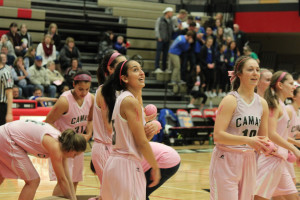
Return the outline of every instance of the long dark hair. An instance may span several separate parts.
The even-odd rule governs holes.
[[[283,83],[287,80],[287,76],[289,75],[292,76],[287,72],[282,71],[278,71],[274,73],[271,79],[271,81],[270,85],[265,92],[264,97],[268,104],[270,109],[271,109],[277,108],[278,102],[279,104],[277,93],[276,95],[277,90],[276,86],[277,82],[279,82]],[[281,78],[282,74],[285,73],[283,77]],[[280,81],[279,78],[280,78],[282,79]]]
[[[108,116],[109,122],[111,122],[112,115],[114,107],[116,100],[116,91],[119,91],[127,89],[125,84],[120,78],[120,74],[126,76],[128,75],[127,72],[129,64],[132,60],[127,60],[129,61],[125,61],[118,64],[115,70],[115,71],[104,84],[102,88],[101,92],[109,111]],[[120,72],[122,66],[122,69],[121,74]]]
[[[109,74],[108,67],[108,63],[110,59],[115,52],[115,51],[111,50],[113,51],[111,51],[105,55],[98,67],[97,72],[97,76],[98,84],[101,85],[105,82],[106,78]],[[110,63],[110,67],[114,67],[117,61],[117,58],[124,55],[120,54]]]
[[[73,77],[73,79],[78,75],[85,74],[91,77],[92,77],[91,73],[87,71],[78,71]],[[76,85],[81,82],[90,82],[92,81],[84,80],[73,80],[74,83]]]

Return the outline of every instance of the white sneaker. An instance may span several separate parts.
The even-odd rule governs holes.
[[[222,97],[225,97],[227,95],[226,92],[223,92],[222,95]]]
[[[158,68],[153,72],[156,73],[162,73],[163,71],[159,68]]]
[[[211,93],[211,97],[213,98],[217,96],[216,92],[212,92],[214,93]]]
[[[192,104],[188,104],[187,108],[194,108],[196,107]]]

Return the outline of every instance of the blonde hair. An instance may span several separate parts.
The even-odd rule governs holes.
[[[48,33],[51,33],[51,30],[54,26],[56,28],[56,32],[54,33],[58,34],[58,28],[56,24],[55,23],[51,23],[49,26],[48,31]]]
[[[75,41],[73,37],[67,37],[66,42],[67,45],[71,42],[75,43]]]

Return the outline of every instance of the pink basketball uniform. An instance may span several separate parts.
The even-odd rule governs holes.
[[[153,142],[149,142],[156,160],[158,164],[159,168],[164,169],[171,168],[179,164],[181,159],[179,155],[173,148],[168,146],[161,143]],[[148,171],[151,167],[149,163],[144,158],[141,163],[143,168],[144,172]]]
[[[92,161],[97,175],[99,179],[101,184],[102,184],[102,180],[103,172],[105,165],[106,162],[112,150],[112,136],[106,129],[104,125],[104,120],[102,116],[102,112],[101,108],[97,105],[96,98],[102,86],[99,86],[99,87],[96,92],[95,97],[93,112],[93,119],[95,123],[93,123],[93,131],[94,143],[92,149]]]
[[[291,194],[297,193],[296,187],[288,170],[286,166],[286,160],[288,156],[288,150],[277,145],[276,146],[280,157],[274,156],[266,156],[262,154],[258,157],[258,168],[255,194],[261,197],[269,199],[272,197]],[[284,139],[287,140],[288,136],[288,131],[289,117],[284,104],[282,101],[279,101],[279,105],[283,112],[282,116],[278,119],[277,128],[276,132]]]
[[[252,200],[254,196],[255,183],[256,179],[256,156],[253,149],[246,145],[223,145],[217,143],[212,155],[210,166],[210,200]],[[263,109],[259,95],[255,94],[253,100],[250,104],[246,103],[240,95],[235,91],[229,93],[236,98],[237,104],[236,108],[233,114],[232,118],[226,131],[227,133],[240,136],[251,137],[256,136],[259,128],[260,127],[261,117],[263,113]]]
[[[298,109],[297,112],[291,103],[290,105],[287,105],[286,108],[290,109],[292,112],[292,118],[290,119],[289,128],[289,137],[294,138],[296,133],[299,131],[300,131],[300,118]],[[292,178],[296,178],[295,173],[294,167],[294,163],[286,162],[286,166],[289,172],[290,173]]]
[[[90,110],[93,104],[91,95],[89,92],[84,98],[83,104],[80,107],[72,94],[71,90],[65,92],[61,95],[67,99],[69,105],[68,112],[64,114],[54,123],[57,128],[62,132],[67,129],[73,129],[76,133],[81,134],[85,131],[88,122],[88,118]],[[83,168],[84,154],[80,154],[74,158],[69,158],[69,163],[68,161],[70,173],[72,177],[73,182],[78,182],[83,180]],[[56,180],[56,178],[51,162],[49,165],[49,172],[50,180]]]
[[[146,182],[142,166],[141,167],[142,154],[138,150],[134,140],[132,132],[129,127],[127,120],[121,117],[120,110],[121,104],[125,97],[132,98],[136,98],[128,91],[123,91],[117,99],[115,105],[112,116],[113,132],[112,145],[113,143],[113,151],[108,159],[104,169],[103,178],[102,191],[101,195],[102,199],[107,200],[133,199],[136,200],[146,199]]]
[[[25,180],[33,180],[39,177],[37,172],[31,162],[27,154],[30,154],[40,158],[49,158],[49,153],[45,149],[42,144],[43,138],[46,134],[56,139],[60,136],[60,132],[52,126],[48,124],[43,122],[39,122],[32,120],[21,120],[17,121],[11,122],[0,127],[0,141],[1,145],[0,152],[0,173],[2,177],[15,179],[19,178]]]

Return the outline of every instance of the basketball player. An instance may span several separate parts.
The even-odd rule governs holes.
[[[46,122],[51,124],[58,128],[61,132],[69,128],[73,129],[77,134],[82,134],[88,142],[92,135],[92,130],[93,126],[92,122],[94,97],[93,95],[89,93],[90,88],[91,84],[91,76],[89,72],[85,71],[80,71],[75,74],[73,83],[74,89],[64,92],[49,113],[46,119]],[[72,159],[69,160],[70,173],[74,184],[75,192],[79,181],[83,181],[84,156],[85,155],[81,154]],[[61,193],[60,189],[57,184],[52,194],[58,197]],[[57,180],[50,164],[50,171],[49,175],[51,180]]]
[[[260,71],[260,77],[257,87],[257,94],[262,97],[264,98],[264,94],[266,89],[269,87],[272,75],[272,72],[267,69],[263,68]]]
[[[210,200],[248,200],[253,199],[256,177],[256,156],[254,151],[261,152],[267,151],[265,137],[267,133],[268,109],[266,101],[254,92],[260,77],[260,69],[257,61],[249,57],[242,56],[235,62],[234,71],[230,72],[231,74],[232,91],[222,100],[219,106],[214,128],[214,138],[216,145],[212,155],[210,167]]]
[[[157,185],[160,179],[160,171],[146,136],[144,129],[145,122],[143,119],[142,107],[137,98],[141,93],[142,88],[145,86],[145,75],[139,63],[132,60],[119,63],[114,73],[104,85],[102,89],[102,94],[108,109],[108,119],[112,122],[113,132],[112,140],[113,150],[109,158],[106,163],[103,174],[102,185],[102,191],[101,196],[103,200],[132,199],[146,199],[146,183],[145,178],[141,164],[142,156],[143,155],[152,168],[151,175],[153,182],[148,186],[151,187]],[[116,99],[116,91],[122,91],[118,97]]]
[[[268,123],[268,137],[276,144],[277,150],[276,156],[266,156],[262,154],[258,157],[257,163],[258,167],[255,194],[255,200],[260,200],[271,199],[275,200],[282,199],[296,200],[299,199],[296,188],[286,166],[286,160],[288,156],[288,151],[293,152],[299,161],[300,155],[300,151],[293,145],[288,142],[288,131],[289,117],[287,111],[283,102],[289,97],[293,97],[293,92],[295,88],[292,77],[288,72],[279,71],[273,74],[269,88],[265,92],[264,96],[269,106],[270,112]]]
[[[33,200],[37,189],[40,182],[40,178],[36,170],[27,155],[30,154],[40,158],[50,158],[53,164],[53,168],[58,179],[58,184],[62,192],[63,196],[69,199],[76,200],[75,191],[69,173],[67,158],[72,158],[83,153],[86,148],[86,142],[83,136],[75,133],[74,131],[70,129],[66,130],[62,133],[49,124],[32,120],[19,120],[0,126],[0,141],[1,145],[0,152],[0,183],[1,185],[5,178],[14,179],[22,179],[26,182],[19,196],[19,200]]]

